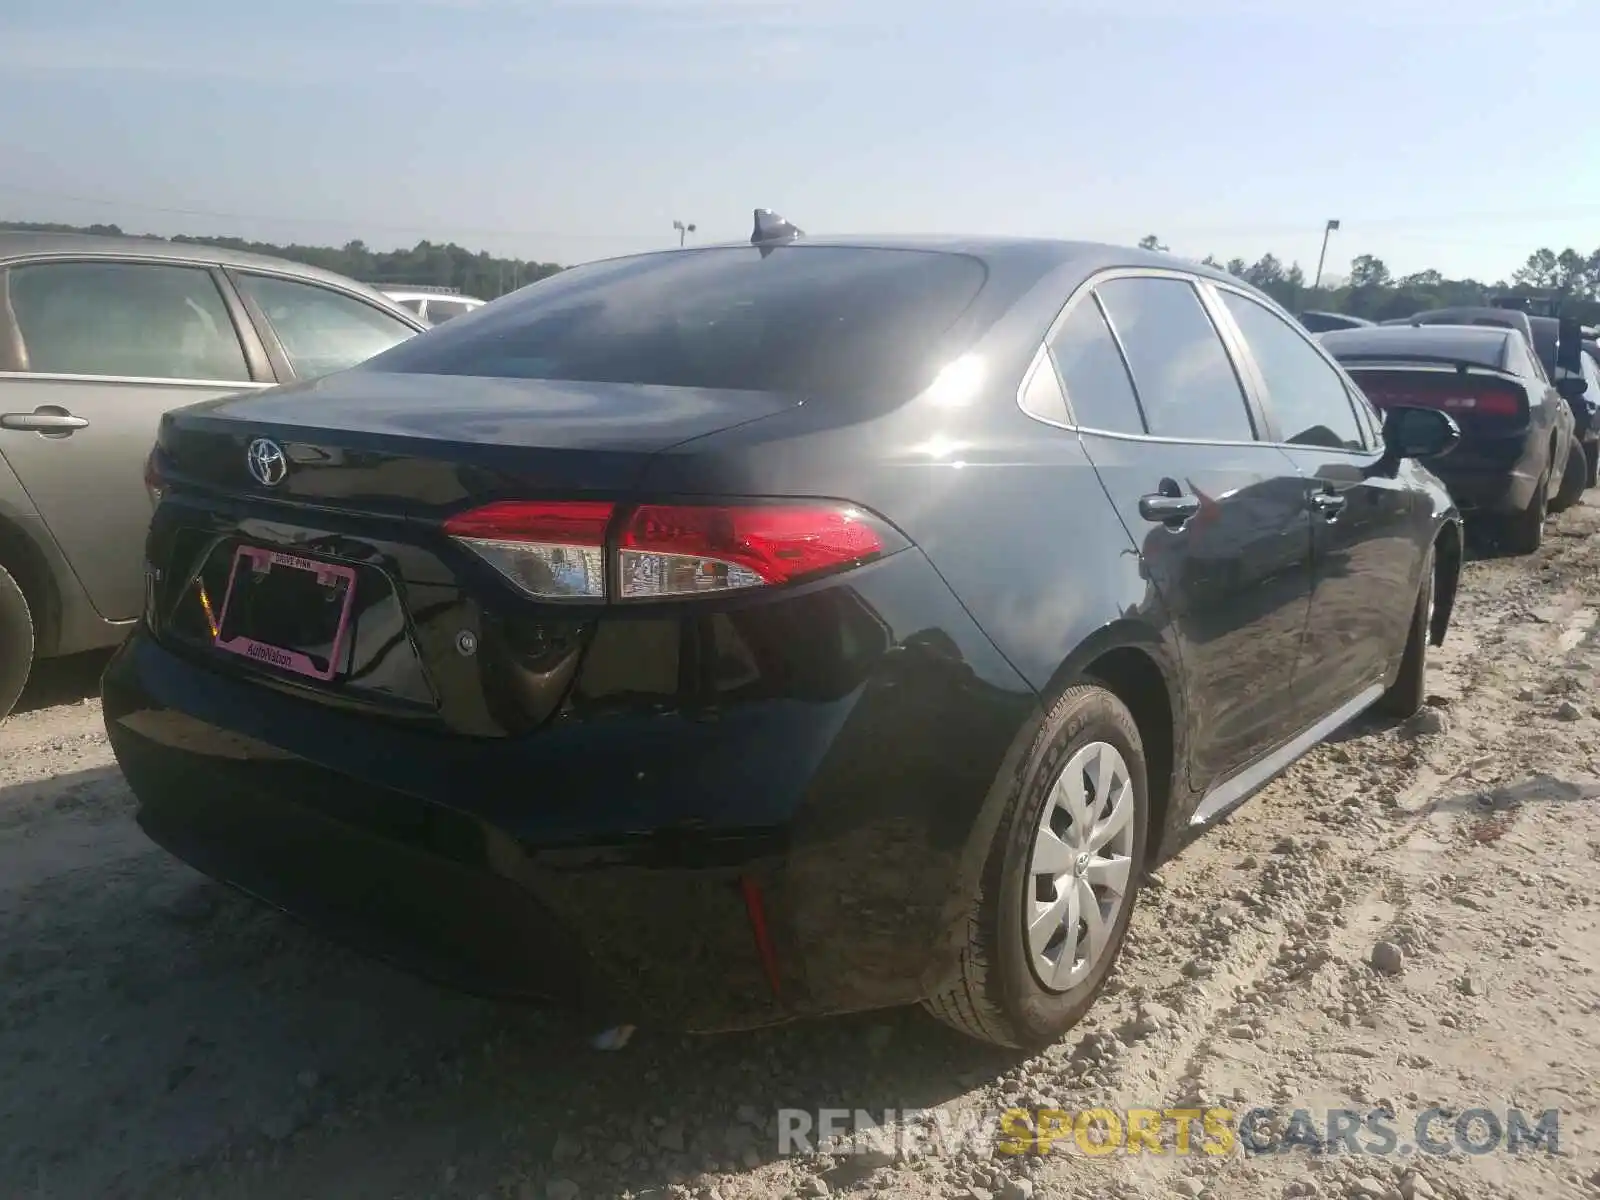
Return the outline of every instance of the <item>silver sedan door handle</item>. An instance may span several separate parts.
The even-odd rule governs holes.
[[[0,429],[35,432],[48,435],[64,436],[89,425],[89,420],[72,414],[66,410],[47,405],[30,413],[0,413]]]

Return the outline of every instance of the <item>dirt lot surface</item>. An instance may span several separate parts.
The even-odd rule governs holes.
[[[1538,556],[1471,561],[1453,633],[1430,669],[1436,704],[1404,727],[1364,722],[1342,733],[1163,870],[1145,896],[1112,991],[1058,1048],[1026,1061],[967,1044],[916,1012],[887,1013],[742,1036],[694,1040],[642,1034],[619,1054],[592,1051],[581,1022],[454,996],[363,960],[194,875],[143,840],[102,732],[91,663],[55,668],[0,731],[0,1197],[580,1198],[652,1194],[720,1200],[830,1195],[993,1197],[1211,1196],[1536,1197],[1600,1195],[1600,706],[1600,506],[1557,517]],[[898,1154],[780,1156],[778,1109],[932,1109],[913,1129],[953,1130],[1009,1107],[1153,1109],[1210,1105],[1275,1108],[1280,1136],[1303,1108],[1326,1137],[1329,1108],[1393,1113],[1397,1146],[1390,1155],[1319,1152],[1085,1155],[1071,1137],[1043,1158],[901,1137]],[[1558,1144],[1509,1153],[1506,1109],[1559,1110]],[[1457,1114],[1482,1153],[1408,1154],[1419,1113],[1445,1111],[1428,1129],[1448,1144]],[[1493,1109],[1505,1136],[1497,1143],[1475,1108]]]

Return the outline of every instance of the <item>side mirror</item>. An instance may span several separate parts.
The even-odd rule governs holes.
[[[1393,407],[1387,411],[1383,428],[1383,436],[1387,454],[1394,459],[1423,459],[1440,457],[1454,449],[1461,437],[1460,427],[1452,417],[1440,410],[1408,407]]]
[[[1587,392],[1587,381],[1581,376],[1566,376],[1556,381],[1556,387],[1559,393],[1566,399],[1570,401],[1576,401],[1582,398]]]

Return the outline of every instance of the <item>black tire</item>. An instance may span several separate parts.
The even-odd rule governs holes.
[[[4,568],[0,566],[0,720],[4,719],[12,710],[30,674],[35,650],[35,634],[31,611],[25,596],[15,580]]]
[[[923,1003],[933,1016],[974,1038],[1010,1048],[1036,1049],[1055,1042],[1082,1017],[1099,993],[1117,960],[1142,882],[1148,832],[1148,791],[1145,760],[1140,733],[1126,706],[1111,692],[1099,686],[1080,685],[1068,688],[1047,714],[1016,779],[1005,811],[996,830],[969,918],[967,941],[961,952],[961,976],[948,988]],[[1122,905],[1110,928],[1106,948],[1085,979],[1065,992],[1049,991],[1034,974],[1024,928],[1024,898],[1032,884],[1029,871],[1037,826],[1060,769],[1081,749],[1095,742],[1107,743],[1119,752],[1127,767],[1133,806],[1132,864]]]
[[[1592,488],[1600,485],[1600,444],[1590,442],[1584,444],[1583,450],[1587,466],[1586,481],[1586,488]]]
[[[1502,527],[1500,540],[1504,549],[1513,554],[1532,554],[1541,548],[1543,540],[1544,526],[1548,516],[1548,501],[1549,467],[1540,479],[1528,506],[1520,513],[1506,521]]]
[[[1575,438],[1571,444],[1558,493],[1550,505],[1550,511],[1558,513],[1571,507],[1578,502],[1587,486],[1588,462],[1581,445]]]
[[[1376,714],[1405,720],[1414,715],[1423,707],[1426,696],[1426,674],[1430,631],[1429,627],[1435,583],[1435,555],[1431,547],[1423,563],[1423,577],[1410,625],[1399,672],[1394,682],[1373,706]]]

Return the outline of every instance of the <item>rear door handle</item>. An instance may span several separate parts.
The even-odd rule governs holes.
[[[1345,508],[1347,501],[1343,495],[1331,492],[1316,492],[1310,496],[1309,503],[1312,510],[1324,516],[1331,517],[1335,516]]]
[[[1145,520],[1158,523],[1180,523],[1199,513],[1201,502],[1197,496],[1185,494],[1172,495],[1163,493],[1155,493],[1142,496],[1139,501],[1139,513]]]
[[[19,431],[29,431],[60,436],[88,426],[89,420],[74,415],[64,409],[52,408],[42,408],[31,413],[10,413],[0,414],[0,428]]]

